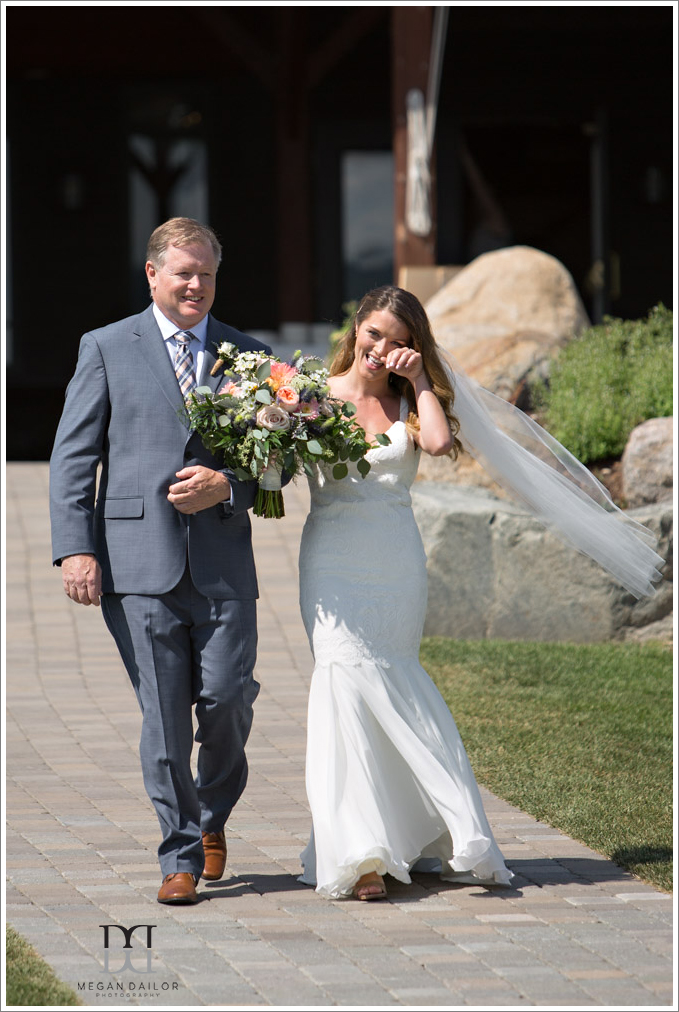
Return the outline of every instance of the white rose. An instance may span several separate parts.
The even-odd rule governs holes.
[[[264,405],[257,413],[256,418],[258,425],[271,431],[281,431],[286,430],[290,427],[291,421],[289,415],[282,409],[274,404]]]
[[[217,356],[224,359],[232,359],[238,352],[237,346],[229,342],[222,342],[217,349]]]

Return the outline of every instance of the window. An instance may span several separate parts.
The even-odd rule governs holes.
[[[393,283],[393,234],[394,224],[393,157],[391,151],[345,151],[342,156],[341,170],[343,294],[344,301],[359,299],[368,290],[379,285]]]

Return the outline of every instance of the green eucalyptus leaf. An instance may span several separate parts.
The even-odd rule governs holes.
[[[268,389],[263,388],[256,391],[255,396],[255,400],[261,403],[266,404],[270,404],[272,399],[270,393]]]
[[[344,414],[348,417],[353,417],[357,412],[356,406],[350,402],[345,402],[342,406],[342,410]]]
[[[375,434],[375,438],[378,443],[385,446],[391,444],[391,440],[389,436],[384,433]]]
[[[357,469],[361,475],[365,478],[369,472],[371,468],[370,463],[364,458],[363,458],[357,462]]]
[[[256,373],[257,380],[261,383],[270,377],[271,373],[271,362],[267,360],[264,362],[257,368]]]
[[[348,466],[344,463],[337,463],[333,468],[333,477],[338,480],[342,479],[346,477],[348,473]]]
[[[320,456],[323,452],[323,448],[317,440],[313,439],[308,441],[307,445],[309,452]]]

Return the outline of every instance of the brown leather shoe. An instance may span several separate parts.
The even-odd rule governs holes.
[[[202,839],[205,857],[202,878],[208,880],[218,880],[223,876],[226,863],[227,849],[224,829],[216,833],[202,833]]]
[[[196,881],[192,873],[171,873],[165,877],[158,893],[157,899],[159,903],[189,904],[197,902]]]

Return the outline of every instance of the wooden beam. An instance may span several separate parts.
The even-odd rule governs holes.
[[[435,180],[432,158],[432,180],[431,191],[433,227],[428,237],[415,236],[407,230],[405,215],[407,166],[407,140],[406,95],[411,88],[419,88],[426,97],[434,9],[430,6],[393,6],[392,11],[392,124],[395,179],[395,216],[394,277],[397,284],[401,266],[432,265],[436,263]]]
[[[359,7],[350,13],[346,18],[316,49],[309,57],[308,70],[308,83],[310,88],[316,87],[349,52],[384,18],[387,10],[380,7]]]
[[[235,19],[221,5],[216,8],[192,7],[190,17],[201,22],[219,42],[229,54],[260,80],[267,89],[274,92],[276,88],[275,57],[260,43],[259,39]]]
[[[278,313],[280,322],[311,322],[313,318],[313,291],[311,217],[311,172],[308,86],[304,70],[307,64],[307,10],[302,7],[282,7],[277,10],[278,23],[277,28],[278,78],[275,96],[277,143],[276,177],[278,213],[277,217],[278,263]]]

